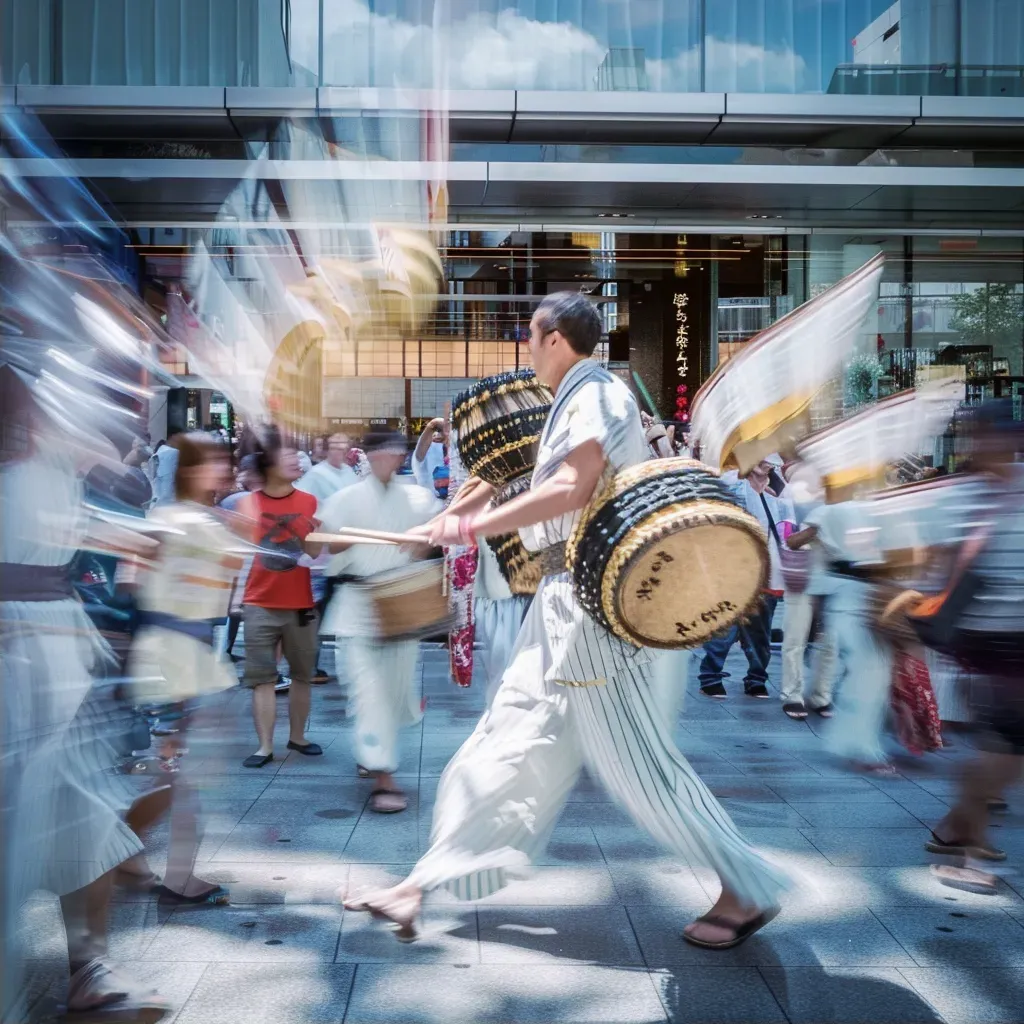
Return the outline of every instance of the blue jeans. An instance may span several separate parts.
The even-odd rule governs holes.
[[[719,683],[729,675],[724,670],[724,664],[731,648],[738,639],[747,658],[748,668],[744,678],[745,688],[766,684],[768,677],[768,666],[771,654],[771,626],[774,612],[779,599],[776,595],[764,593],[761,603],[753,612],[748,622],[733,627],[725,634],[706,643],[703,648],[704,655],[699,668],[699,683],[702,688]]]

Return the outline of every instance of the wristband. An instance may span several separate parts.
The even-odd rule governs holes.
[[[458,537],[459,543],[465,546],[476,546],[476,541],[473,535],[473,527],[476,517],[472,515],[459,516],[458,525]]]

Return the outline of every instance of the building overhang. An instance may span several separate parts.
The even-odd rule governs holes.
[[[1024,123],[1024,99],[1015,97],[899,96],[872,95],[454,90],[443,95],[453,140],[520,143],[774,145],[864,148],[893,146],[992,147],[1020,148],[1020,133]],[[251,139],[282,119],[318,120],[328,134],[334,120],[357,117],[416,117],[439,106],[442,96],[432,91],[370,88],[283,88],[29,85],[1,87],[0,101],[33,112],[54,138]]]
[[[425,162],[159,159],[35,159],[0,159],[0,171],[29,179],[76,177],[85,180],[113,219],[119,223],[173,227],[214,224],[227,196],[244,180],[286,182],[303,190],[307,208],[316,208],[319,195],[326,210],[339,208],[335,198],[346,185],[375,182],[390,186],[372,193],[389,196],[390,205],[358,208],[350,198],[367,190],[346,192],[350,220],[336,226],[414,218],[424,205],[420,185],[447,176],[451,224],[540,222],[569,224],[592,223],[603,229],[630,230],[688,224],[696,231],[729,225],[753,232],[847,227],[894,232],[977,230],[1024,232],[1024,169],[713,164],[454,162],[445,167]],[[12,226],[27,214],[14,208],[7,215]]]

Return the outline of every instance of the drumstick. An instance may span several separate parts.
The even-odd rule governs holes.
[[[412,539],[401,533],[392,533],[352,528],[342,528],[337,533],[315,532],[307,535],[306,540],[313,543],[365,543],[404,544],[415,543]]]

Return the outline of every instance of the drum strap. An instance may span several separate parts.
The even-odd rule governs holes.
[[[764,494],[760,492],[759,497],[767,518],[770,530],[780,551],[782,547],[775,522],[770,510]]]

